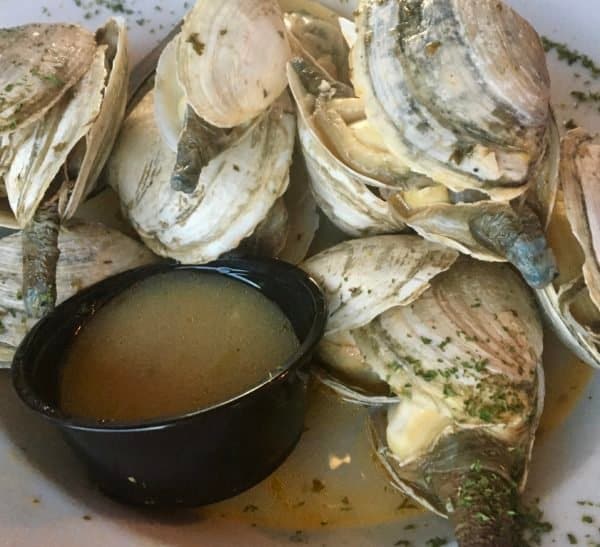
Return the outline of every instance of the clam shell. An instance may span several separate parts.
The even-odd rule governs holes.
[[[579,243],[585,255],[582,273],[591,298],[596,307],[600,309],[600,145],[581,129],[576,129],[568,133],[563,141],[561,153],[561,179],[565,209],[572,231]]]
[[[274,204],[263,220],[259,223],[251,236],[243,241],[240,246],[243,253],[253,256],[274,257],[279,257],[287,242],[289,229],[288,212],[285,204],[283,198],[279,198]]]
[[[324,363],[327,367],[313,367],[315,371],[315,376],[320,382],[339,393],[343,393],[345,400],[362,404],[368,402],[371,407],[380,404],[398,403],[398,396],[389,397],[381,394],[389,391],[388,387],[373,370],[369,365],[354,338],[351,331],[346,330],[328,334],[323,337],[319,344],[317,353],[320,362]]]
[[[95,33],[98,45],[107,47],[105,63],[110,67],[103,94],[102,104],[94,122],[85,136],[85,152],[74,183],[67,182],[61,197],[59,212],[62,219],[68,219],[73,216],[81,202],[85,200],[93,189],[115,141],[122,121],[124,117],[127,100],[128,76],[128,70],[127,33],[124,21],[120,19],[112,19]]]
[[[510,204],[487,201],[471,203],[439,203],[417,208],[408,207],[400,195],[396,194],[389,199],[390,211],[397,217],[399,222],[405,223],[426,239],[449,247],[483,261],[491,261],[504,262],[506,258],[482,245],[473,236],[469,228],[469,222],[483,213],[498,214],[505,212],[514,214]]]
[[[325,70],[330,77],[340,82],[349,83],[350,68],[348,63],[349,49],[337,20],[330,20],[304,12],[289,12],[284,15],[285,26],[288,32],[289,39],[295,54],[309,59],[315,64]]]
[[[156,261],[156,257],[140,243],[114,230],[97,223],[84,223],[80,221],[73,221],[61,227],[59,238],[60,255],[57,268],[57,303],[66,299],[82,289],[113,274]],[[22,278],[22,253],[21,234],[18,232],[0,239],[0,319],[2,326],[0,334],[0,367],[10,365],[14,351],[32,324],[31,320],[27,321],[21,292]]]
[[[0,109],[0,135],[20,129],[38,120],[64,97],[67,92],[78,82],[89,68],[96,53],[96,44],[93,34],[80,26],[64,24],[30,24],[22,26],[0,30]]]
[[[171,189],[170,180],[176,156],[164,142],[154,120],[153,92],[146,95],[124,122],[117,144],[107,166],[108,181],[119,194],[124,212],[145,243],[157,254],[186,262],[199,263],[207,262],[237,247],[241,241],[252,234],[257,226],[265,217],[275,202],[286,190],[294,140],[295,118],[285,95],[255,122],[233,143],[203,168],[196,189],[190,195]]]
[[[388,416],[379,432],[380,455],[399,488],[436,512],[446,514],[447,509],[436,500],[425,478],[426,472],[443,463],[453,469],[479,461],[524,487],[536,430],[543,407],[544,379],[541,361],[543,331],[532,296],[518,276],[506,266],[461,259],[450,270],[433,279],[431,288],[410,306],[392,308],[361,329],[351,332],[369,363],[380,376],[387,378],[393,391],[404,399],[397,407],[388,407]],[[441,447],[450,443],[459,443],[448,461]],[[490,458],[490,448],[497,446],[501,458]]]
[[[358,96],[364,99],[367,118],[381,133],[389,149],[414,171],[425,175],[455,191],[475,188],[485,192],[493,199],[510,200],[523,193],[532,170],[542,152],[541,143],[545,133],[548,116],[549,83],[544,52],[539,39],[531,27],[505,4],[490,0],[474,3],[467,0],[400,2],[393,0],[362,0],[357,21],[358,39],[352,51],[353,80]]]
[[[598,238],[600,227],[600,203],[598,199],[598,186],[600,182],[600,144],[583,130],[577,129],[567,133],[563,139],[561,148],[560,179],[563,193],[552,211],[552,220],[548,234],[549,241],[556,253],[561,274],[557,281],[536,294],[546,317],[562,341],[579,357],[593,367],[600,368],[600,333],[598,329],[600,322],[600,269],[599,265],[600,245]]]
[[[50,185],[63,165],[74,146],[89,132],[99,113],[102,105],[106,74],[105,62],[106,46],[98,46],[92,64],[84,76],[69,94],[65,95],[44,117],[9,135],[15,149],[10,167],[3,177],[10,205],[19,226],[23,227],[29,223]]]
[[[505,265],[462,259],[445,273],[432,280],[430,289],[408,306],[392,307],[359,330],[353,330],[353,336],[370,365],[381,377],[386,379],[395,393],[401,394],[407,382],[411,384],[411,389],[425,394],[464,427],[482,427],[497,437],[511,442],[529,428],[529,420],[537,411],[538,374],[543,344],[543,332],[533,297],[517,274]],[[500,390],[503,398],[497,400]]]
[[[199,0],[185,17],[177,48],[177,75],[186,93],[187,101],[201,118],[218,127],[233,127],[247,122],[260,114],[279,97],[287,85],[285,66],[291,54],[281,11],[276,0]]]
[[[362,405],[387,407],[375,417],[378,454],[397,487],[437,513],[445,515],[447,510],[427,480],[428,470],[446,471],[467,468],[476,461],[524,487],[536,430],[543,406],[544,387],[542,361],[543,331],[532,294],[515,271],[506,265],[481,262],[451,254],[443,264],[434,259],[436,249],[451,252],[414,236],[376,236],[343,243],[308,260],[302,265],[324,288],[330,311],[326,334],[319,348],[319,356],[333,371],[318,369],[318,379],[346,400]],[[389,398],[363,387],[378,380],[388,384],[394,395]]]
[[[391,307],[409,304],[414,301],[429,288],[431,279],[451,266],[458,257],[457,252],[415,236],[405,235],[381,235],[344,242],[324,251],[302,263],[301,267],[317,281],[327,296],[329,314],[325,331],[326,335],[363,326]]]

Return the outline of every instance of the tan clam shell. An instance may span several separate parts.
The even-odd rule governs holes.
[[[537,426],[543,409],[544,393],[544,374],[541,360],[543,332],[536,308],[527,288],[517,274],[506,266],[463,259],[447,272],[434,279],[431,288],[411,306],[391,308],[366,327],[352,332],[361,350],[380,376],[388,378],[395,393],[406,393],[397,407],[389,407],[386,437],[386,458],[397,487],[436,513],[446,517],[448,511],[435,496],[423,476],[423,467],[436,453],[437,447],[446,439],[459,438],[463,432],[482,443],[479,447],[463,445],[457,455],[452,467],[460,469],[462,457],[469,466],[474,456],[480,458],[481,464],[516,482],[521,490],[525,487]],[[504,458],[495,459],[493,445]]]
[[[410,304],[429,288],[431,279],[452,266],[459,254],[455,251],[412,235],[380,235],[343,242],[312,257],[302,263],[301,267],[317,281],[325,293],[328,301],[328,319],[325,331],[327,335],[364,326],[384,311],[394,306]]]
[[[389,199],[390,212],[401,222],[405,223],[426,239],[449,247],[482,261],[504,262],[505,258],[476,241],[469,228],[469,221],[485,213],[497,214],[507,211],[512,212],[511,204],[491,201],[452,204],[448,203],[436,203],[416,209],[412,209],[405,204],[399,195],[394,195]]]
[[[276,0],[198,0],[185,18],[177,47],[177,75],[186,93],[187,101],[201,118],[218,127],[234,127],[247,122],[259,115],[280,96],[287,84],[285,66],[291,54],[281,10]]]
[[[600,144],[594,142],[592,138],[579,128],[568,133],[563,141],[561,169],[561,180],[566,213],[573,233],[577,239],[585,255],[585,261],[582,269],[582,273],[591,298],[598,309],[600,309]]]
[[[73,221],[62,226],[59,236],[60,257],[57,268],[57,304],[84,288],[113,274],[156,261],[157,257],[140,243],[120,233],[101,224]],[[0,333],[0,367],[9,366],[15,349],[32,324],[27,322],[21,293],[22,279],[22,255],[21,234],[18,232],[0,239],[0,320],[3,327]]]
[[[431,510],[443,516],[450,510],[440,500],[427,479],[428,470],[440,463],[442,469],[460,469],[473,464],[474,459],[524,488],[536,430],[543,406],[544,384],[541,362],[543,331],[531,293],[515,271],[506,265],[481,262],[453,254],[445,264],[432,260],[429,251],[443,248],[414,236],[394,235],[372,237],[340,244],[308,260],[306,268],[323,287],[330,309],[326,335],[319,349],[319,356],[339,377],[325,376],[323,381],[345,399],[357,404],[379,406],[384,419],[374,421],[377,451],[395,486]],[[377,379],[389,385],[395,397],[367,394],[363,391],[377,385]],[[443,451],[445,441],[457,443],[458,451]],[[414,240],[426,245],[419,249]],[[403,302],[401,292],[408,296]]]
[[[405,225],[396,221],[389,212],[387,203],[371,191],[367,185],[374,180],[355,171],[346,165],[331,152],[320,138],[309,113],[310,97],[304,88],[294,68],[288,64],[287,72],[291,90],[298,107],[298,132],[314,197],[318,205],[332,221],[344,232],[354,236],[382,233],[389,233],[401,231]]]
[[[288,234],[286,243],[278,258],[294,264],[300,263],[306,256],[312,243],[319,226],[319,216],[316,202],[310,189],[309,179],[304,162],[299,150],[296,149],[290,171],[290,183],[283,198],[288,214]]]
[[[0,135],[20,129],[40,119],[49,110],[60,101],[67,91],[75,85],[89,68],[96,53],[96,43],[91,32],[77,25],[61,24],[31,24],[7,29],[0,29],[0,95]]]
[[[290,42],[294,53],[307,58],[324,69],[330,77],[342,82],[349,82],[349,68],[348,63],[349,49],[340,28],[338,20],[320,17],[304,12],[287,12],[284,16],[284,20]]]
[[[124,212],[145,243],[157,254],[188,262],[198,263],[207,262],[237,247],[242,240],[251,235],[257,226],[266,216],[277,199],[283,195],[287,186],[295,133],[295,118],[286,95],[248,127],[235,142],[214,158],[202,169],[196,189],[190,195],[172,189],[170,179],[176,157],[162,138],[154,120],[153,92],[149,92],[125,121],[113,153],[107,165],[108,182],[119,194]]]
[[[282,197],[276,201],[262,221],[258,224],[251,236],[243,241],[240,246],[244,253],[252,256],[279,257],[286,245],[288,240],[289,224],[288,211]]]

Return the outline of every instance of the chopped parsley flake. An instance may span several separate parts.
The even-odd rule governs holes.
[[[600,68],[588,55],[580,53],[579,51],[570,49],[565,44],[554,41],[546,37],[542,37],[542,41],[545,51],[548,52],[552,50],[556,51],[559,59],[566,61],[568,65],[572,65],[579,61],[582,66],[589,70],[594,78],[600,78]]]

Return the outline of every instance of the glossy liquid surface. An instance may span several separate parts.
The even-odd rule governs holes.
[[[222,276],[181,271],[152,276],[128,289],[101,308],[76,337],[65,358],[60,385],[60,408],[69,415],[108,421],[129,422],[180,415],[222,402],[242,393],[264,381],[293,354],[299,344],[289,320],[276,305],[250,286]]]

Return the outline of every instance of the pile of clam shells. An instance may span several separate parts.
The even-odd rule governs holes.
[[[543,47],[533,27],[499,0],[360,0],[352,22],[305,1],[294,11],[285,0],[198,0],[184,19],[181,30],[163,50],[148,89],[125,117],[127,58],[123,25],[113,20],[94,34],[74,25],[31,25],[0,31],[0,223],[17,232],[0,240],[3,257],[0,276],[0,360],[7,361],[32,322],[69,294],[114,272],[163,258],[198,264],[231,255],[271,256],[300,265],[319,282],[329,301],[329,321],[318,351],[317,379],[347,401],[372,407],[371,431],[375,448],[392,484],[432,511],[452,519],[460,545],[512,545],[518,542],[516,507],[527,478],[535,434],[543,406],[542,327],[535,299],[563,341],[589,365],[600,367],[600,254],[597,186],[600,182],[600,145],[580,128],[561,138],[550,105],[550,83]],[[134,239],[102,225],[70,220],[93,191],[103,166],[102,182],[114,190]]]

